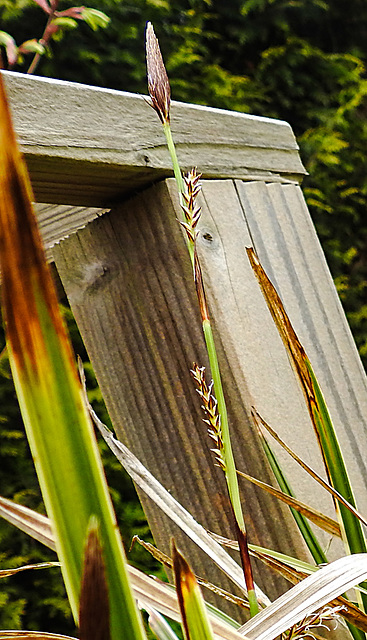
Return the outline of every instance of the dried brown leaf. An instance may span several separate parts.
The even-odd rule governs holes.
[[[0,578],[6,578],[16,574],[23,571],[31,569],[40,569],[54,567],[59,567],[61,566],[59,562],[45,562],[41,563],[26,565],[20,567],[9,569],[0,570]]]
[[[224,599],[245,609],[249,608],[248,602],[239,597],[235,596],[227,591],[208,581],[195,574],[195,577],[199,585],[203,586]],[[173,564],[171,558],[153,545],[139,538],[139,536],[135,535],[132,540],[132,546],[136,542],[145,548],[152,556],[166,567],[172,570]]]
[[[80,597],[79,620],[79,640],[110,640],[110,620],[109,599],[105,565],[103,555],[100,539],[99,530],[97,523],[92,521],[89,528],[84,553],[84,559]]]
[[[356,508],[352,505],[337,491],[306,463],[283,441],[277,433],[260,415],[253,407],[252,409],[252,414],[261,432],[261,426],[265,428],[269,433],[296,462],[317,482],[327,491],[331,494],[333,498],[342,504],[352,513],[367,527],[367,521],[362,514],[360,514]]]
[[[341,537],[340,525],[333,519],[323,514],[319,511],[293,497],[286,494],[280,490],[249,475],[240,471],[236,471],[239,475],[285,503],[299,512],[311,521],[329,534],[334,536]]]

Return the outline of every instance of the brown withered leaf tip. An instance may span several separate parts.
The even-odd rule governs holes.
[[[171,555],[173,563],[176,591],[186,638],[190,639],[191,636],[186,613],[186,604],[187,598],[197,586],[197,581],[189,565],[186,560],[177,548],[173,538],[171,541]]]
[[[0,74],[0,261],[2,277],[2,306],[7,328],[7,335],[12,351],[14,359],[19,366],[25,368],[26,357],[36,371],[43,353],[44,342],[39,322],[39,314],[35,292],[42,297],[55,328],[60,336],[64,337],[65,332],[58,306],[56,292],[46,260],[40,235],[31,203],[34,199],[26,165],[18,146],[13,126],[3,80]],[[70,360],[74,359],[70,348],[66,347]]]
[[[146,57],[147,71],[148,89],[151,100],[151,105],[157,113],[162,123],[162,124],[169,123],[170,117],[170,86],[168,77],[160,49],[158,40],[154,32],[152,24],[148,22],[146,28]]]
[[[84,553],[84,561],[80,599],[79,622],[79,640],[110,640],[110,615],[108,590],[105,567],[100,539],[98,526],[96,522],[91,522]]]

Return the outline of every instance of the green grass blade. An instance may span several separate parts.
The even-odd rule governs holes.
[[[303,538],[316,564],[321,564],[329,562],[308,521],[303,515],[293,508],[289,507],[293,517]],[[260,438],[266,456],[280,488],[284,493],[294,498],[295,496],[272,449],[264,436]]]
[[[251,265],[257,278],[270,311],[302,389],[313,426],[320,448],[329,482],[352,506],[356,507],[352,489],[336,433],[329,414],[324,398],[309,360],[296,334],[280,299],[274,287],[265,273],[253,249],[249,248],[247,252]],[[334,500],[335,507],[340,520],[342,536],[349,553],[366,553],[367,549],[366,541],[360,520],[341,504]],[[367,606],[367,598],[362,594],[362,600],[365,611]]]
[[[213,633],[209,621],[199,586],[193,573],[186,560],[177,549],[172,540],[172,556],[175,578],[176,590],[181,613],[186,640],[214,640]]]
[[[112,640],[119,640],[126,633],[130,639],[144,639],[144,633],[127,578],[126,562],[91,422],[85,406],[71,348],[58,307],[56,293],[46,261],[31,204],[32,192],[24,162],[17,147],[3,85],[0,77],[0,257],[3,280],[2,293],[10,360],[16,389],[46,508],[53,525],[57,549],[74,618],[78,620],[79,601],[84,547],[90,516],[95,516],[99,523],[106,566],[110,603]]]
[[[307,358],[306,363],[312,382],[317,405],[313,406],[314,419],[320,443],[328,473],[332,486],[356,509],[356,504],[341,449],[322,393],[311,365]],[[340,514],[343,525],[342,530],[348,546],[351,553],[358,553],[367,551],[366,541],[360,521],[342,504],[336,501],[336,507]]]
[[[306,463],[282,440],[277,432],[262,418],[258,412],[256,412],[257,419],[261,422],[261,427],[264,427],[268,432],[297,463],[325,490],[336,500],[343,505],[366,527],[367,527],[367,521],[365,517],[349,502],[328,482]],[[341,536],[341,529],[340,531],[340,538]]]

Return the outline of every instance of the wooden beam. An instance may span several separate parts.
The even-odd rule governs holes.
[[[284,348],[248,262],[245,246],[254,246],[264,267],[281,296],[285,307],[316,372],[339,437],[361,513],[367,512],[367,466],[363,454],[367,430],[367,379],[364,371],[301,190],[298,186],[261,182],[208,181],[203,184],[201,230],[198,243],[212,313],[234,375],[243,377],[246,384],[240,385],[244,406],[254,404],[262,416],[309,464],[323,475],[323,466],[301,391],[291,368]],[[332,501],[279,447],[273,445],[297,497],[334,516]],[[334,539],[328,552],[332,559],[340,553],[338,541]],[[319,538],[326,549],[330,540],[317,529]],[[169,183],[173,199],[176,193],[174,185]]]
[[[256,248],[263,265],[285,303],[286,309],[315,370],[332,417],[346,462],[358,506],[362,513],[367,513],[367,462],[364,454],[367,434],[367,378],[340,300],[334,284],[303,195],[299,186],[270,184],[266,185],[262,182],[246,183],[237,181],[236,188],[244,217],[248,226],[251,241]],[[292,420],[288,426],[282,425],[277,407],[283,402],[284,386],[281,376],[273,374],[272,393],[268,400],[267,414],[280,428],[290,444],[302,455],[306,450],[309,463],[313,463],[314,455],[309,448],[311,439],[306,434],[302,425]],[[320,506],[323,495],[307,477],[300,474],[294,479],[295,487],[307,497],[313,498],[313,491],[317,493],[316,506]],[[266,395],[257,392],[257,404],[262,407]],[[213,183],[211,201],[220,209],[216,200],[217,192]]]
[[[55,261],[89,353],[117,433],[156,476],[207,528],[231,536],[231,524],[223,478],[215,467],[188,370],[193,361],[207,365],[187,251],[178,224],[179,204],[174,180],[158,184],[96,220],[54,248]],[[202,209],[198,247],[217,338],[238,468],[266,480],[271,477],[248,412],[254,404],[263,416],[304,459],[321,473],[323,468],[303,397],[246,256],[245,246],[253,245],[282,297],[295,328],[315,368],[341,442],[360,509],[366,511],[367,468],[362,454],[366,437],[367,391],[366,377],[301,192],[296,185],[225,180],[203,182]],[[250,541],[302,557],[303,547],[287,514],[276,502],[244,483],[242,484]],[[277,446],[273,446],[298,497],[332,515],[332,501]],[[174,533],[199,573],[211,572],[204,557],[142,496],[142,501],[158,544],[167,550],[170,536]],[[280,584],[261,569],[256,579],[274,597]],[[328,553],[332,560],[340,553],[340,547],[334,540]],[[319,538],[326,547],[329,540],[319,532]]]
[[[200,400],[195,391],[189,371],[194,361],[207,366],[207,360],[188,254],[177,219],[177,196],[171,180],[154,186],[90,224],[54,248],[55,262],[96,373],[111,419],[119,436],[174,496],[208,529],[224,535],[234,536],[223,474],[215,465],[200,408]],[[253,314],[252,324],[259,323],[254,300],[249,311],[247,307],[232,320],[232,304],[225,315],[227,326],[218,340],[238,468],[268,481],[271,477],[257,434],[249,419],[250,406],[247,363],[240,361],[231,328],[242,321],[241,346],[246,331],[248,313]],[[231,287],[248,287],[248,274],[235,267],[239,250],[242,256],[249,235],[244,234],[245,221],[238,227],[227,207],[235,207],[236,216],[241,208],[231,180],[217,183],[217,203],[221,208],[220,218],[224,226],[217,229],[215,240],[209,247],[212,257],[210,294],[214,302],[217,293],[222,297],[221,283]],[[273,499],[243,482],[244,502],[251,542],[303,556],[304,551],[287,510]],[[158,545],[168,551],[170,535],[174,535],[192,563],[196,572],[232,589],[215,568],[180,531],[142,496],[142,501]],[[285,585],[262,567],[255,578],[273,598]],[[265,335],[263,341],[256,339],[252,366],[258,371],[256,349],[263,354],[269,345],[270,353],[262,377],[268,378],[274,359],[274,350]],[[291,394],[296,386],[287,385],[293,374],[284,357],[277,372],[280,377],[284,373],[285,386]],[[222,243],[234,242],[233,237],[239,242],[236,252],[222,259]],[[261,294],[254,279],[249,279],[252,294],[261,302]],[[233,295],[230,287],[221,302],[224,308]],[[216,219],[217,205],[210,203],[211,215]],[[271,328],[270,317],[261,322]],[[261,375],[257,373],[256,384],[262,384]],[[205,183],[204,196],[211,186]],[[217,323],[217,307],[212,312]],[[228,189],[233,196],[228,200]]]
[[[34,203],[34,208],[47,257],[49,261],[52,261],[52,248],[63,239],[83,228],[91,221],[107,212],[109,209],[104,209],[92,207],[85,207],[69,205],[61,205]]]
[[[10,100],[16,129],[29,169],[37,202],[105,207],[119,200],[124,194],[133,193],[160,179],[172,175],[171,164],[159,120],[143,96],[122,92],[10,72],[3,72]],[[198,166],[205,177],[218,178],[226,177],[246,179],[257,177],[282,181],[291,179],[300,180],[305,172],[299,157],[297,144],[290,126],[282,121],[194,105],[172,102],[172,127],[182,168]]]

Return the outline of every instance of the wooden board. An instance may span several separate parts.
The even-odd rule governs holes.
[[[34,208],[42,237],[44,246],[48,260],[52,261],[52,248],[59,242],[79,230],[83,228],[91,221],[107,212],[109,210],[98,208],[86,207],[35,203]]]
[[[208,442],[188,370],[192,361],[207,364],[187,253],[176,218],[180,212],[175,183],[170,179],[153,187],[93,222],[53,249],[55,261],[89,353],[117,433],[158,478],[207,528],[231,536],[231,526],[223,478],[213,464]],[[366,438],[366,378],[299,186],[274,183],[221,180],[204,182],[201,198],[202,214],[198,247],[217,340],[238,468],[265,480],[271,478],[249,415],[252,404],[307,462],[322,473],[322,464],[303,399],[286,354],[247,259],[245,247],[253,245],[280,294],[302,342],[313,363],[341,441],[360,509],[366,513],[366,472],[363,454]],[[303,557],[304,549],[286,512],[275,502],[242,481],[245,508],[250,541]],[[143,496],[143,504],[158,544],[167,550],[172,532],[193,562],[196,572],[220,579],[204,559]],[[297,497],[333,515],[332,502],[278,447],[274,447]],[[283,587],[261,570],[257,580],[272,597]],[[341,547],[334,540],[328,552],[330,559],[340,555]],[[327,547],[328,537],[319,532],[320,541]]]
[[[2,72],[9,95],[16,129],[29,169],[37,202],[68,204],[95,207],[105,207],[119,200],[123,194],[135,192],[162,178],[172,175],[171,164],[159,118],[148,105],[145,97],[133,94],[11,72]],[[172,106],[172,127],[182,168],[199,167],[205,177],[251,178],[255,176],[277,180],[301,179],[305,172],[299,157],[297,144],[290,126],[285,122],[245,114],[174,102]]]
[[[332,279],[301,190],[299,186],[237,182],[236,186],[252,240],[258,251],[261,261],[278,290],[299,336],[310,358],[320,383],[344,453],[359,507],[362,513],[367,513],[367,465],[364,453],[367,440],[367,379],[358,352]],[[299,427],[289,426],[287,436],[302,454],[304,445],[298,443],[302,433]],[[318,490],[316,504],[320,501]],[[314,461],[311,455],[309,462]]]
[[[366,440],[367,392],[366,377],[301,191],[297,186],[255,182],[207,181],[203,185],[201,231],[198,246],[204,269],[206,286],[217,328],[225,345],[225,352],[235,376],[243,376],[244,384],[240,385],[244,405],[254,404],[262,415],[304,459],[321,473],[323,468],[304,402],[280,340],[248,262],[244,247],[254,246],[265,268],[281,295],[292,322],[314,366],[335,423],[361,510],[367,512],[366,465],[363,456]],[[333,515],[331,500],[278,447],[274,447],[296,493],[304,501]],[[340,553],[340,545],[333,541],[329,553],[332,558]],[[319,537],[326,547],[329,538],[319,532]],[[172,196],[176,191],[171,182]]]
[[[231,536],[233,532],[223,475],[214,464],[210,441],[203,423],[199,398],[195,392],[189,372],[193,360],[204,365],[207,361],[187,251],[176,217],[172,182],[155,186],[93,222],[54,248],[55,261],[92,362],[116,432],[170,492],[208,529]],[[226,331],[219,343],[238,467],[265,480],[271,477],[256,434],[248,418],[249,404],[246,400],[248,383],[231,342]],[[303,552],[303,546],[291,527],[289,514],[279,503],[243,483],[245,508],[251,542],[292,553]],[[167,551],[172,533],[192,562],[196,572],[215,582],[222,579],[218,572],[177,529],[143,497],[143,501],[157,544]],[[284,588],[284,584],[263,568],[256,578],[272,598]],[[219,286],[221,277],[233,272],[220,260],[214,272]],[[235,193],[232,181],[223,183],[222,192],[229,188]],[[243,230],[232,227],[231,233],[239,237]]]

